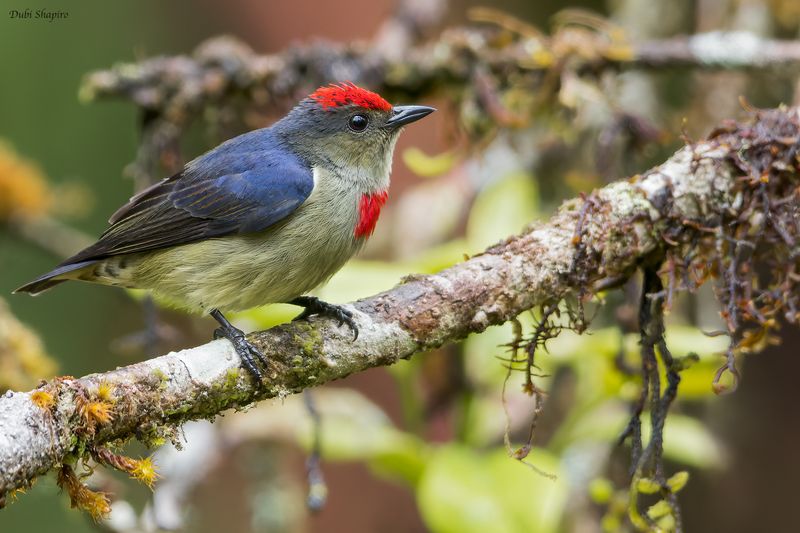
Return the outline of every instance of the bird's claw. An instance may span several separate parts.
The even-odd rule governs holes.
[[[268,368],[268,363],[267,359],[261,351],[248,341],[244,332],[234,327],[228,327],[222,326],[214,330],[214,339],[226,338],[231,342],[242,361],[242,364],[260,384],[263,380],[263,373],[255,361],[260,361],[264,368]]]
[[[299,297],[289,303],[306,307],[305,310],[292,320],[294,321],[306,319],[314,315],[323,316],[327,316],[338,321],[338,326],[340,327],[345,324],[350,328],[354,335],[353,341],[357,340],[359,335],[359,329],[353,317],[353,313],[344,307],[326,302],[315,297]]]

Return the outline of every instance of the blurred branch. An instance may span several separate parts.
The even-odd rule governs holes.
[[[194,121],[202,116],[221,142],[241,130],[240,119],[248,129],[262,127],[316,87],[334,81],[349,80],[376,90],[391,101],[415,101],[436,96],[447,98],[459,113],[457,122],[473,140],[488,137],[500,126],[522,128],[551,107],[579,108],[582,91],[578,78],[598,75],[608,70],[683,67],[699,69],[737,69],[800,66],[800,41],[767,40],[746,32],[718,32],[638,42],[631,41],[622,29],[597,16],[574,10],[562,11],[550,36],[525,22],[489,8],[474,8],[469,14],[478,25],[448,29],[422,43],[420,37],[437,26],[442,2],[402,2],[398,11],[372,41],[343,44],[318,41],[289,48],[277,54],[261,55],[233,37],[218,37],[202,43],[191,55],[163,56],[88,74],[81,87],[83,100],[122,98],[133,102],[141,111],[142,139],[134,163],[127,169],[139,188],[181,169],[180,139]]]
[[[18,217],[9,222],[8,227],[11,231],[27,241],[36,245],[60,259],[73,255],[76,251],[84,248],[95,242],[91,237],[69,226],[54,218],[44,215],[32,217]]]
[[[769,40],[747,32],[716,32],[633,43],[617,32],[565,26],[549,37],[532,29],[528,32],[505,22],[511,28],[465,27],[446,30],[434,41],[407,49],[395,60],[368,43],[342,44],[319,42],[293,47],[275,55],[260,55],[232,37],[213,38],[200,45],[192,56],[158,57],[91,73],[84,81],[81,92],[84,99],[121,98],[130,100],[141,108],[164,116],[174,123],[185,124],[204,107],[239,94],[256,106],[287,105],[321,84],[346,79],[369,86],[393,98],[411,99],[471,87],[475,72],[503,72],[503,79],[532,84],[527,89],[536,89],[542,81],[541,73],[554,70],[580,72],[611,68],[659,68],[677,66],[712,69],[727,68],[731,69],[777,67],[800,63],[800,41]]]
[[[719,31],[682,37],[649,41],[641,43],[636,47],[634,63],[638,66],[654,68],[681,66],[685,67],[719,69],[742,69],[777,68],[800,64],[800,41],[765,39],[753,33],[742,31],[723,32]]]
[[[376,36],[373,43],[374,50],[379,54],[395,60],[400,59],[405,51],[411,46],[415,44],[438,26],[446,13],[448,1],[444,0],[402,0],[396,5],[394,14],[383,23]]]
[[[281,397],[377,366],[385,366],[505,322],[530,308],[558,301],[571,294],[582,296],[623,283],[642,264],[659,264],[670,249],[701,264],[719,262],[718,271],[729,270],[724,279],[732,284],[728,313],[745,304],[751,317],[763,316],[765,296],[746,282],[740,262],[768,264],[764,257],[734,255],[735,259],[704,257],[701,248],[711,242],[721,250],[729,248],[725,232],[746,217],[758,226],[738,226],[736,250],[752,234],[769,243],[764,253],[778,253],[786,286],[764,288],[784,296],[769,305],[785,307],[787,320],[797,321],[797,220],[778,218],[797,211],[800,124],[797,108],[759,112],[751,122],[725,125],[708,140],[688,145],[648,173],[611,184],[586,197],[566,202],[548,222],[536,225],[474,257],[432,276],[410,276],[392,290],[350,304],[360,329],[359,339],[353,343],[348,330],[327,319],[293,322],[248,336],[271,360],[267,381],[260,386],[240,369],[240,362],[228,340],[219,340],[112,371],[79,378],[57,378],[30,392],[9,392],[0,398],[0,494],[29,485],[36,476],[86,455],[106,443],[137,438],[151,445],[175,438],[183,421],[212,418],[228,408],[241,408],[267,398]],[[760,204],[783,211],[753,212],[752,191],[773,203]],[[677,287],[670,270],[664,296],[668,303]],[[742,339],[738,317],[727,317],[738,338]],[[759,168],[754,186],[741,177]],[[739,295],[742,290],[751,290],[752,302]]]

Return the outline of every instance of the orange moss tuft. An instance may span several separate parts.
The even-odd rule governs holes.
[[[91,490],[89,487],[82,483],[72,468],[68,465],[63,465],[59,471],[57,481],[58,486],[63,490],[66,490],[69,495],[72,508],[77,508],[88,513],[94,521],[98,521],[108,516],[110,512],[110,501],[107,494]]]
[[[41,408],[49,411],[55,404],[55,396],[49,391],[43,389],[39,389],[31,393],[31,401],[36,405]]]
[[[92,450],[92,455],[97,462],[127,473],[130,477],[143,483],[152,489],[155,482],[159,476],[155,465],[151,457],[137,460],[120,454],[117,454],[105,447],[97,447]]]
[[[82,414],[87,423],[92,426],[96,423],[103,424],[107,424],[113,419],[112,406],[110,403],[102,401],[86,402],[82,410]]]
[[[154,483],[159,477],[156,467],[152,460],[152,457],[148,457],[140,460],[134,460],[134,466],[129,472],[131,477],[145,484],[152,490]]]
[[[27,493],[27,490],[34,486],[37,480],[35,477],[29,481],[27,485],[13,489],[8,492],[8,499],[9,503],[14,503],[18,500],[19,496]]]
[[[99,384],[95,393],[96,398],[101,401],[114,404],[114,400],[113,395],[115,387],[111,383],[104,381]]]

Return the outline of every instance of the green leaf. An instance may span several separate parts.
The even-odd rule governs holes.
[[[465,239],[457,238],[433,247],[426,250],[409,262],[407,273],[434,273],[438,272],[465,260],[467,251],[469,251],[469,245]]]
[[[483,333],[470,335],[464,342],[464,349],[466,370],[471,380],[477,383],[491,387],[496,391],[501,386],[508,372],[499,357],[506,358],[511,356],[509,349],[503,345],[510,343],[513,339],[513,330],[511,322],[497,326],[488,327]],[[525,314],[518,317],[529,324],[531,322]],[[527,330],[527,326],[524,326],[523,330]],[[509,392],[513,391],[509,387]]]
[[[619,328],[609,327],[610,328],[592,329],[581,335],[571,331],[564,331],[556,338],[548,342],[547,347],[551,356],[559,361],[579,364],[587,358],[601,357],[605,359],[613,359],[617,354],[621,346],[622,338]]]
[[[368,464],[376,473],[396,480],[400,480],[411,486],[416,486],[427,465],[429,454],[429,447],[411,434],[403,433],[403,439],[396,440],[389,446],[375,454]]]
[[[335,461],[364,461],[379,473],[415,485],[424,468],[428,446],[416,436],[396,429],[380,408],[365,397],[350,389],[326,389],[327,395],[318,401],[323,418],[322,431],[322,452],[324,460]],[[303,439],[307,447],[310,445],[310,426],[307,426],[303,434]],[[321,407],[324,400],[326,407]]]
[[[667,480],[667,485],[672,493],[676,493],[680,491],[687,483],[689,479],[689,473],[686,471],[681,471],[676,473]]]
[[[728,342],[728,338],[724,336],[710,337],[697,328],[686,326],[672,325],[667,328],[665,334],[665,338],[670,351],[676,356],[682,356],[692,353],[697,353],[701,360],[708,359],[719,360],[718,354],[726,349]]]
[[[601,522],[601,528],[603,532],[617,532],[621,530],[621,521],[619,517],[615,515],[611,514],[607,514],[602,517]]]
[[[244,330],[267,329],[279,324],[287,322],[299,315],[302,309],[296,306],[285,304],[270,304],[234,314],[230,318]]]
[[[433,452],[419,483],[417,498],[423,518],[430,530],[439,533],[467,533],[535,531],[541,533],[557,531],[566,504],[568,487],[563,477],[553,480],[543,476],[520,462],[508,457],[504,449],[486,453],[479,453],[461,445],[446,445]],[[560,472],[558,460],[543,450],[536,449],[529,455],[529,461],[544,471],[556,474]]]
[[[510,174],[487,188],[479,194],[470,212],[467,227],[467,236],[471,250],[482,250],[504,238],[521,232],[525,226],[535,218],[538,212],[539,196],[536,182],[529,174],[519,172]]]
[[[312,390],[322,422],[321,448],[323,461],[364,461],[380,473],[415,485],[425,466],[430,447],[415,435],[398,430],[380,408],[364,396],[354,390],[342,388],[320,388]],[[312,436],[311,420],[300,394],[286,398],[280,405],[267,405],[232,419],[234,433],[244,433],[253,436],[265,435],[274,438],[283,436],[291,438],[307,449],[311,448]]]
[[[407,265],[400,263],[394,263],[375,261],[353,260],[333,276],[329,282],[316,292],[321,299],[333,302],[346,302],[365,297],[390,289],[400,281],[402,277],[412,272]]]
[[[409,169],[417,175],[423,177],[434,177],[445,173],[452,169],[456,163],[457,159],[454,152],[445,152],[432,156],[426,154],[417,147],[412,147],[402,151],[402,157],[403,161]]]
[[[675,525],[676,527],[675,519],[673,514],[668,514],[658,519],[657,524],[661,531],[668,532],[675,531]]]
[[[712,385],[716,371],[723,361],[720,355],[726,348],[728,341],[727,337],[710,337],[703,334],[699,329],[685,326],[669,326],[666,332],[667,345],[674,357],[683,357],[691,353],[696,354],[699,360],[686,369],[680,372],[681,380],[679,388],[679,397],[684,400],[689,399],[700,399],[714,396]]]
[[[664,457],[682,464],[702,468],[720,468],[726,463],[726,452],[704,424],[696,419],[683,415],[669,412],[666,422],[664,436]],[[642,416],[642,435],[646,443],[650,435],[650,424],[649,417]]]
[[[664,433],[664,457],[679,463],[700,468],[720,468],[726,463],[726,452],[702,422],[685,415],[669,412]],[[583,412],[568,425],[557,433],[557,441],[551,441],[551,446],[562,451],[572,443],[588,440],[614,442],[629,420],[630,415],[625,405],[615,400],[609,400]],[[646,445],[650,436],[650,419],[646,413],[642,418],[642,433],[643,441]]]
[[[671,508],[669,504],[666,500],[660,500],[648,508],[647,513],[648,517],[654,520],[671,514]]]
[[[641,493],[646,494],[654,494],[660,491],[661,487],[655,480],[648,478],[641,478],[637,480],[636,486],[636,490]]]
[[[591,481],[589,487],[589,495],[593,502],[600,504],[605,504],[609,502],[614,494],[614,487],[612,482],[605,478],[596,478]]]

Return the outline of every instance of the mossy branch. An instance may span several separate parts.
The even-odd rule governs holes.
[[[494,9],[476,8],[469,13],[478,24],[448,29],[424,42],[398,36],[388,25],[375,41],[344,44],[318,41],[291,47],[276,54],[262,55],[232,37],[215,37],[204,42],[190,55],[160,56],[88,74],[79,92],[84,100],[122,99],[133,103],[140,112],[142,137],[135,161],[127,169],[138,190],[169,174],[179,171],[182,163],[181,139],[194,122],[203,118],[209,130],[220,142],[243,129],[262,127],[320,85],[347,79],[377,91],[391,102],[417,102],[437,96],[445,99],[457,116],[459,127],[474,141],[491,136],[498,126],[517,128],[530,125],[549,109],[582,105],[570,92],[576,77],[592,78],[617,69],[661,69],[675,67],[698,69],[788,69],[800,67],[800,41],[769,40],[747,32],[717,32],[635,43],[609,21],[572,10],[561,12],[550,35]]]
[[[642,264],[662,264],[672,249],[695,261],[719,262],[716,275],[723,283],[724,256],[738,253],[724,240],[733,221],[759,220],[761,226],[739,227],[738,241],[781,238],[760,254],[778,253],[787,276],[783,299],[771,305],[782,305],[788,320],[796,320],[797,278],[797,220],[782,220],[780,210],[760,214],[760,206],[797,211],[800,121],[797,108],[758,112],[751,121],[717,130],[710,139],[686,146],[661,165],[640,176],[615,182],[585,197],[567,201],[549,221],[530,225],[524,232],[436,275],[410,276],[393,289],[350,304],[361,333],[354,343],[349,331],[326,319],[280,325],[248,336],[272,361],[261,387],[240,369],[239,359],[228,341],[220,340],[108,372],[79,378],[59,377],[30,392],[9,392],[0,397],[0,495],[28,486],[36,476],[93,454],[105,443],[135,438],[154,445],[173,435],[184,421],[213,418],[227,409],[245,407],[265,398],[281,397],[373,367],[387,365],[513,319],[522,312],[572,295],[584,295],[618,285],[630,277]],[[745,302],[753,319],[764,313],[758,293],[751,293],[755,302]],[[672,272],[666,272],[665,299],[686,286],[673,283]],[[746,261],[768,263],[773,257],[753,254]],[[736,291],[747,289],[741,274],[734,277]],[[773,201],[763,203],[763,194]]]

